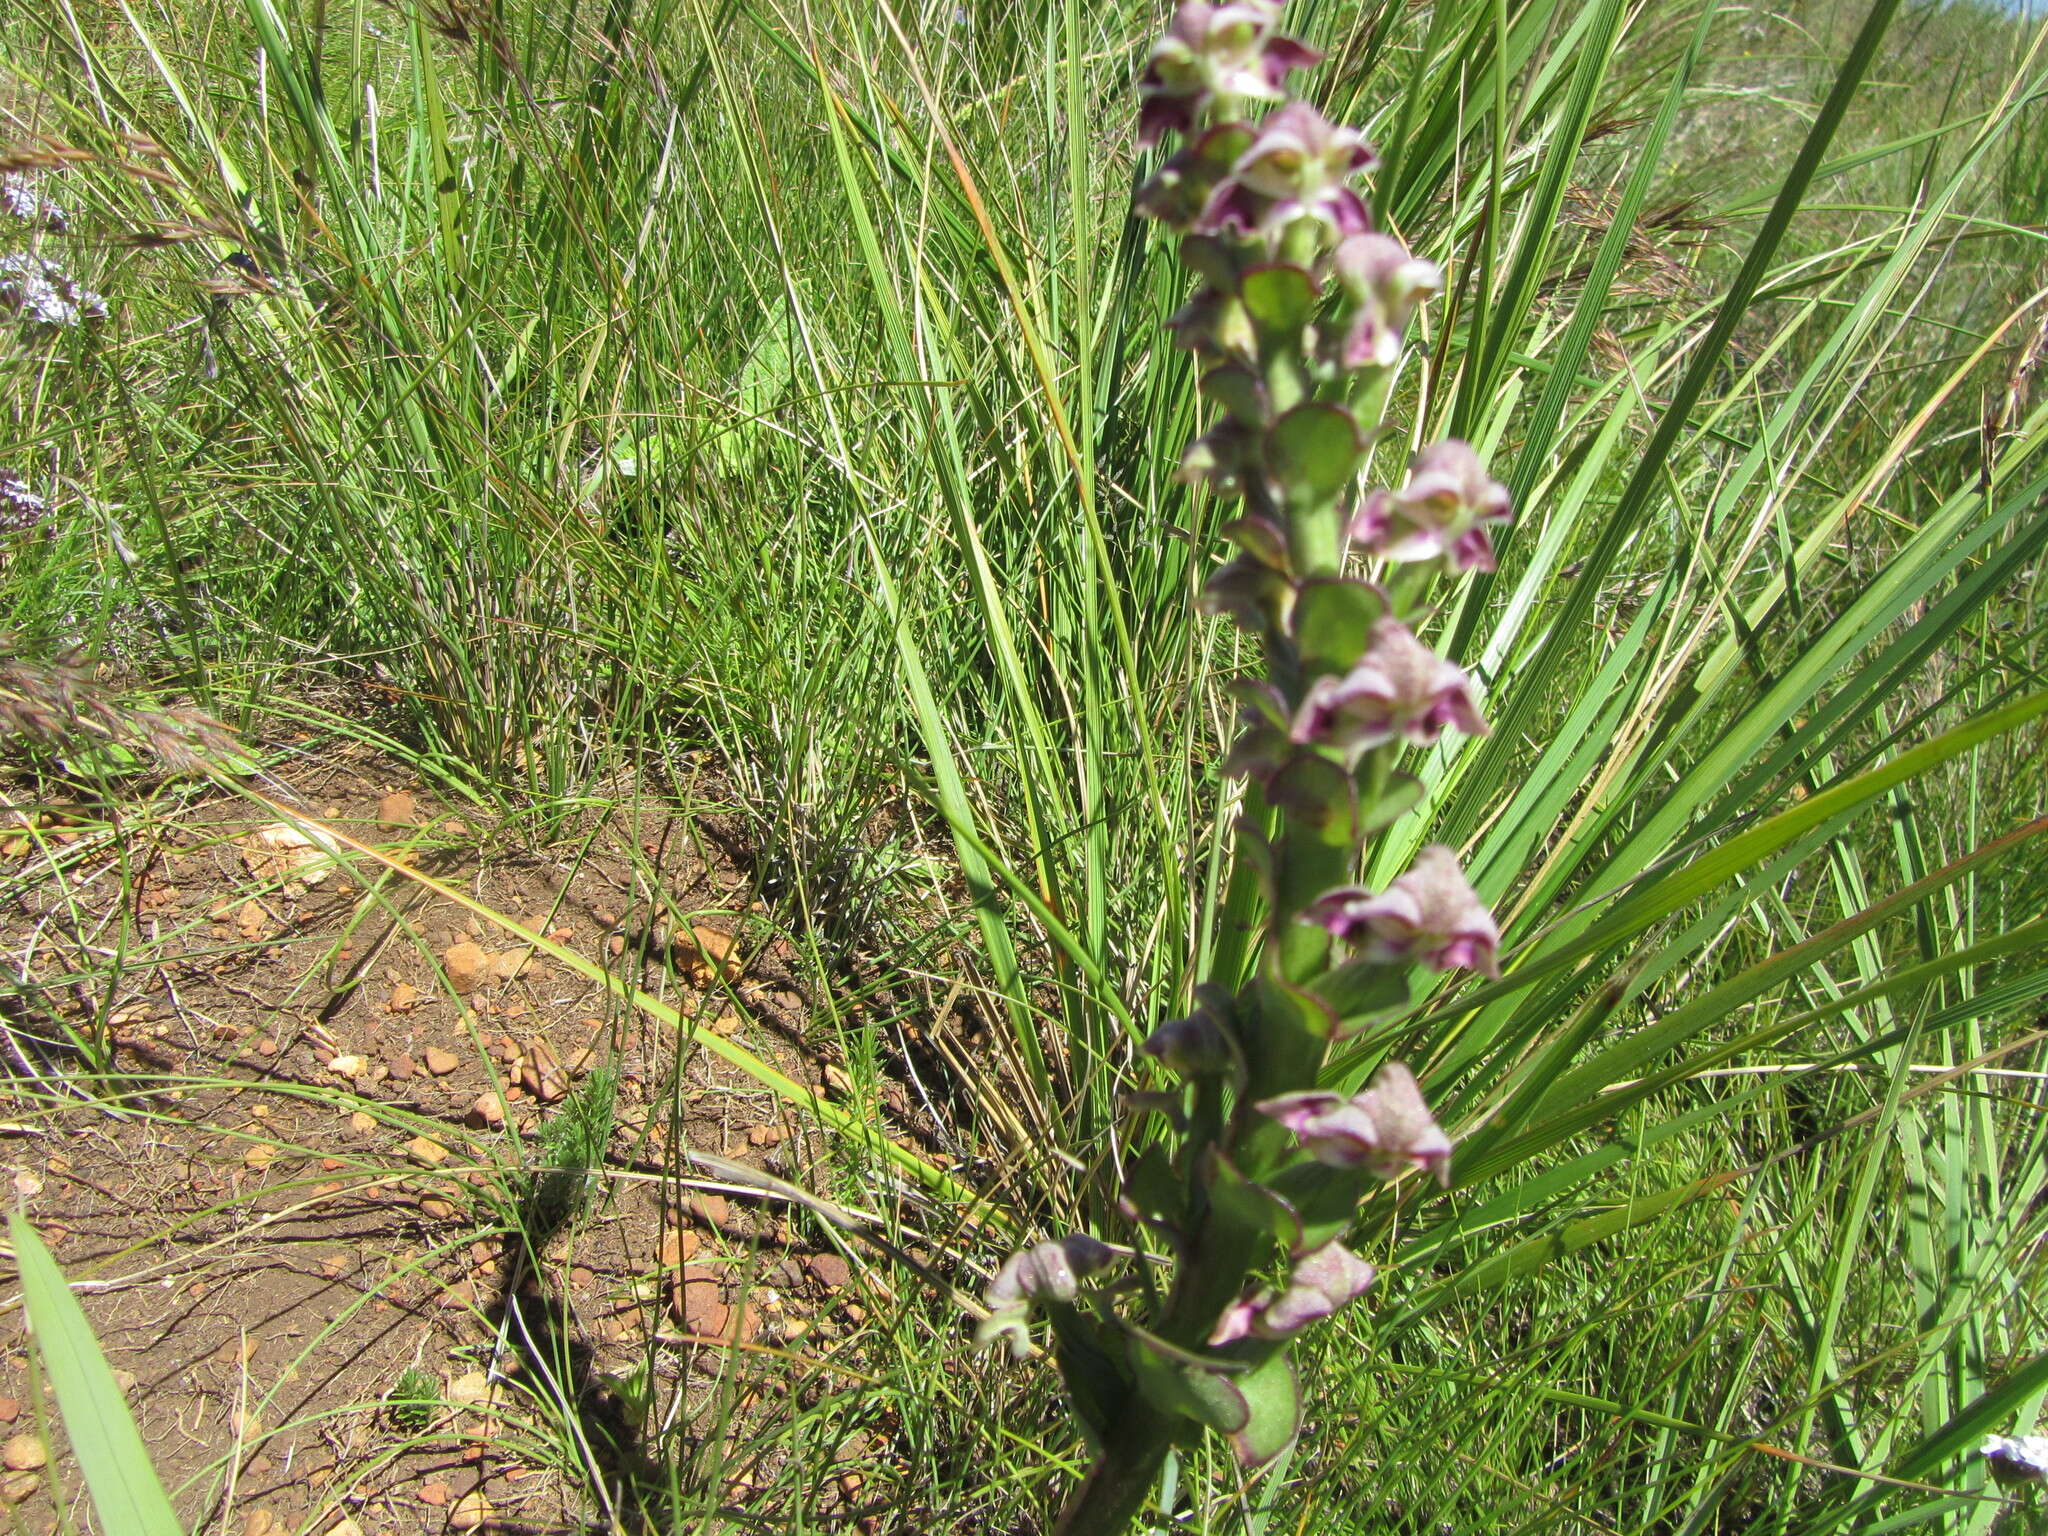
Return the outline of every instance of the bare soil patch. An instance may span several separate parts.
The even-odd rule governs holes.
[[[829,1371],[863,1316],[863,1272],[796,1211],[741,1188],[673,1177],[684,1145],[806,1185],[817,1146],[755,1081],[455,903],[393,872],[342,863],[250,800],[190,788],[129,805],[13,811],[0,828],[0,1013],[8,1075],[0,1171],[75,1283],[189,1529],[350,1535],[474,1529],[545,1532],[594,1530],[589,1460],[619,1504],[675,1445],[646,1443],[650,1412],[685,1440],[697,1430],[693,1405],[716,1387],[724,1433],[745,1423],[748,1402],[787,1390],[798,1359]],[[839,1071],[813,1039],[793,949],[762,922],[715,814],[623,798],[531,848],[359,746],[308,762],[266,791],[544,933],[816,1087]],[[0,1484],[11,1529],[55,1531],[61,1500],[88,1530],[91,1510],[34,1378],[11,1280],[0,1300],[0,1428],[54,1439],[50,1467]],[[571,1137],[561,1124],[610,1094],[614,1107],[581,1215],[562,1222],[584,1175],[544,1172]],[[561,1464],[579,1435],[590,1447],[585,1466]]]

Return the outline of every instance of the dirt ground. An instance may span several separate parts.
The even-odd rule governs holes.
[[[0,1005],[10,1102],[0,1108],[0,1174],[74,1282],[188,1530],[350,1536],[487,1528],[535,1533],[610,1529],[589,1493],[592,1462],[617,1501],[688,1440],[703,1405],[731,1430],[755,1394],[786,1390],[794,1359],[829,1367],[857,1331],[870,1281],[805,1213],[730,1181],[676,1179],[676,1141],[805,1185],[816,1147],[755,1081],[431,889],[358,860],[344,867],[251,800],[188,784],[137,803],[41,817],[0,811]],[[817,1087],[845,1083],[814,1034],[788,940],[770,937],[716,815],[596,811],[534,852],[357,746],[282,774],[263,791],[529,925]],[[49,1465],[0,1474],[0,1527],[34,1533],[96,1526],[28,1351],[11,1275],[0,1289],[0,1419],[11,1466],[50,1445]],[[561,1220],[581,1174],[538,1175],[594,1116],[604,1165],[576,1219]],[[746,1457],[734,1452],[718,1474],[737,1508],[748,1498]],[[638,1438],[650,1402],[679,1439],[650,1448]],[[817,1512],[845,1529],[875,1528],[844,1499]],[[578,1439],[589,1447],[582,1470],[561,1463]]]

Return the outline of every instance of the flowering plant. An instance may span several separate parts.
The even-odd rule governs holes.
[[[1179,478],[1242,503],[1225,530],[1239,552],[1208,581],[1203,604],[1257,640],[1265,673],[1237,683],[1245,728],[1224,767],[1245,783],[1236,857],[1262,884],[1266,917],[1257,976],[1241,990],[1205,983],[1190,1014],[1161,1024],[1143,1045],[1170,1083],[1131,1096],[1133,1112],[1162,1117],[1168,1134],[1122,1169],[1118,1205],[1136,1240],[1119,1249],[1085,1233],[1042,1243],[1011,1258],[989,1286],[981,1340],[1025,1352],[1034,1307],[1052,1321],[1055,1354],[1098,1460],[1060,1524],[1069,1535],[1122,1530],[1144,1504],[1170,1446],[1209,1427],[1225,1434],[1246,1466],[1262,1465],[1293,1441],[1302,1415],[1289,1341],[1369,1290],[1375,1267],[1342,1245],[1363,1201],[1416,1172],[1448,1185],[1453,1148],[1407,1066],[1386,1060],[1362,1092],[1327,1092],[1318,1080],[1330,1044],[1358,1039],[1407,1005],[1413,968],[1498,975],[1499,930],[1448,847],[1430,845],[1382,891],[1353,884],[1367,841],[1415,807],[1422,786],[1398,766],[1406,749],[1487,730],[1473,680],[1426,644],[1432,582],[1494,568],[1490,529],[1508,520],[1507,496],[1464,442],[1437,442],[1415,454],[1402,486],[1356,493],[1416,310],[1443,285],[1440,271],[1376,228],[1357,182],[1378,160],[1361,134],[1282,94],[1285,80],[1319,56],[1280,33],[1277,0],[1187,1],[1153,50],[1139,87],[1141,143],[1178,133],[1182,144],[1136,192],[1136,210],[1172,230],[1200,288],[1169,323],[1177,344],[1195,354],[1216,419],[1183,453]]]

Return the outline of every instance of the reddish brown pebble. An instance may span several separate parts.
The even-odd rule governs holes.
[[[423,1055],[427,1069],[431,1074],[438,1077],[445,1076],[455,1071],[460,1064],[460,1058],[451,1052],[437,1048],[428,1048]]]
[[[17,1399],[10,1396],[0,1397],[0,1423],[6,1423],[10,1424],[16,1421],[21,1411],[21,1405]]]
[[[467,1124],[474,1129],[494,1129],[502,1126],[505,1118],[505,1106],[498,1094],[487,1093],[480,1096],[471,1106],[465,1118]]]
[[[841,1290],[851,1282],[850,1268],[845,1259],[836,1254],[818,1254],[807,1257],[804,1261],[804,1267],[818,1284],[828,1290]]]
[[[419,1069],[417,1063],[410,1054],[400,1053],[386,1058],[386,1065],[391,1079],[406,1080],[415,1076]]]
[[[680,1323],[688,1331],[704,1337],[723,1337],[731,1321],[731,1310],[722,1298],[719,1282],[710,1272],[693,1265],[684,1270],[680,1285],[676,1287],[672,1301]]]
[[[697,1219],[709,1225],[723,1227],[730,1219],[730,1207],[725,1197],[715,1194],[701,1193],[689,1197],[688,1206]]]
[[[278,1049],[277,1041],[268,1037],[264,1037],[257,1042],[256,1048],[259,1054],[266,1057],[276,1056]]]
[[[421,1503],[434,1507],[443,1507],[449,1502],[450,1491],[446,1484],[437,1481],[422,1484],[418,1490],[418,1498]]]
[[[457,993],[469,993],[481,982],[489,957],[477,943],[465,941],[451,946],[442,954],[441,959],[451,986]]]

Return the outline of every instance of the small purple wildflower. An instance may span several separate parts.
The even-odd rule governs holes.
[[[1273,0],[1231,0],[1219,5],[1203,0],[1187,0],[1176,12],[1165,35],[1153,46],[1138,87],[1140,98],[1139,146],[1149,147],[1168,131],[1188,133],[1204,113],[1217,100],[1278,101],[1284,97],[1283,83],[1289,72],[1315,64],[1322,54],[1276,31],[1282,7]]]
[[[1252,139],[1233,163],[1229,177],[1216,186],[1196,228],[1208,233],[1233,230],[1246,234],[1276,235],[1297,219],[1315,220],[1339,238],[1368,232],[1371,220],[1361,196],[1348,184],[1353,177],[1378,166],[1377,154],[1359,131],[1332,123],[1310,104],[1291,100],[1258,123]]]
[[[1284,1340],[1312,1323],[1331,1315],[1368,1290],[1376,1278],[1376,1268],[1333,1241],[1305,1256],[1294,1267],[1287,1289],[1277,1296],[1268,1289],[1236,1302],[1224,1312],[1207,1342],[1219,1346],[1247,1336]]]
[[[56,263],[31,253],[0,254],[0,310],[16,312],[27,324],[66,329],[107,317],[108,307],[104,298],[81,285]]]
[[[984,1348],[999,1338],[1004,1339],[1015,1358],[1022,1359],[1029,1349],[1027,1317],[1033,1302],[1071,1302],[1077,1298],[1083,1281],[1107,1266],[1116,1256],[1116,1250],[1087,1234],[1074,1234],[1065,1238],[1045,1241],[1010,1256],[984,1290],[983,1298],[991,1314],[977,1328],[975,1344]]]
[[[1452,850],[1438,843],[1423,847],[1412,868],[1377,895],[1357,886],[1333,889],[1309,904],[1299,920],[1322,926],[1338,938],[1362,948],[1368,959],[1389,962],[1413,962],[1440,971],[1466,966],[1498,980],[1497,957],[1500,934],[1492,914],[1469,885]]]
[[[1347,1098],[1330,1092],[1313,1090],[1284,1094],[1261,1102],[1255,1107],[1294,1134],[1314,1160],[1341,1169],[1364,1169],[1391,1180],[1412,1167],[1425,1170],[1447,1186],[1452,1144],[1430,1113],[1412,1073],[1404,1064],[1391,1062],[1383,1065],[1368,1088]]]
[[[1353,763],[1364,752],[1398,739],[1422,746],[1433,744],[1447,727],[1474,736],[1487,733],[1465,671],[1425,646],[1399,621],[1384,617],[1373,626],[1371,646],[1347,674],[1322,676],[1309,686],[1289,731],[1294,742],[1335,746]]]
[[[1389,367],[1399,360],[1408,324],[1422,301],[1442,291],[1443,273],[1435,263],[1413,256],[1399,240],[1378,232],[1351,235],[1339,244],[1332,259],[1336,277],[1352,306],[1343,330],[1336,359],[1344,368]]]
[[[1352,521],[1350,537],[1389,561],[1402,562],[1442,558],[1450,574],[1471,570],[1492,571],[1496,563],[1486,525],[1510,521],[1513,512],[1506,487],[1491,479],[1473,447],[1459,439],[1446,439],[1425,447],[1411,458],[1407,483],[1400,491],[1380,490],[1369,495]]]
[[[10,470],[0,469],[0,533],[13,533],[26,531],[47,519],[50,511],[47,499],[33,491],[23,478]]]

